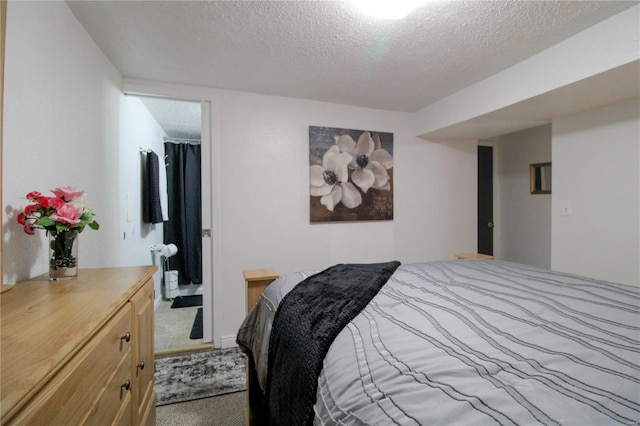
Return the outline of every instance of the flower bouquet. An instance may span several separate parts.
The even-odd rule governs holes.
[[[61,187],[50,190],[56,196],[48,197],[36,191],[30,192],[26,197],[31,204],[27,205],[17,216],[17,221],[23,226],[24,232],[33,236],[35,229],[45,229],[50,241],[50,260],[49,271],[51,280],[55,280],[73,278],[77,276],[77,244],[74,244],[78,235],[87,225],[92,229],[99,229],[99,225],[94,218],[94,214],[90,209],[83,198],[84,192],[70,187]]]

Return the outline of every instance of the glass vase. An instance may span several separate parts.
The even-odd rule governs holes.
[[[71,230],[55,231],[49,233],[49,279],[53,281],[72,279],[77,277],[78,269],[78,240],[77,242],[78,233],[78,229],[69,229]]]

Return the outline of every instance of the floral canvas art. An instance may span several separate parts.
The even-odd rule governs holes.
[[[358,130],[309,126],[310,196],[310,222],[393,220],[393,133],[367,130]]]

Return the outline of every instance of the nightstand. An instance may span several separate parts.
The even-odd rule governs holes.
[[[479,253],[459,253],[454,255],[457,257],[455,258],[460,259],[484,259],[493,260],[493,256]]]
[[[270,283],[279,278],[279,274],[273,268],[267,268],[265,269],[257,269],[243,270],[243,275],[245,279],[247,291],[247,313],[256,304],[262,293]]]

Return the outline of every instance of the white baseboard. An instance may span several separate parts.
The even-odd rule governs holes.
[[[237,347],[236,338],[235,334],[230,336],[222,336],[221,340],[221,344],[220,348],[223,349],[235,347]]]

